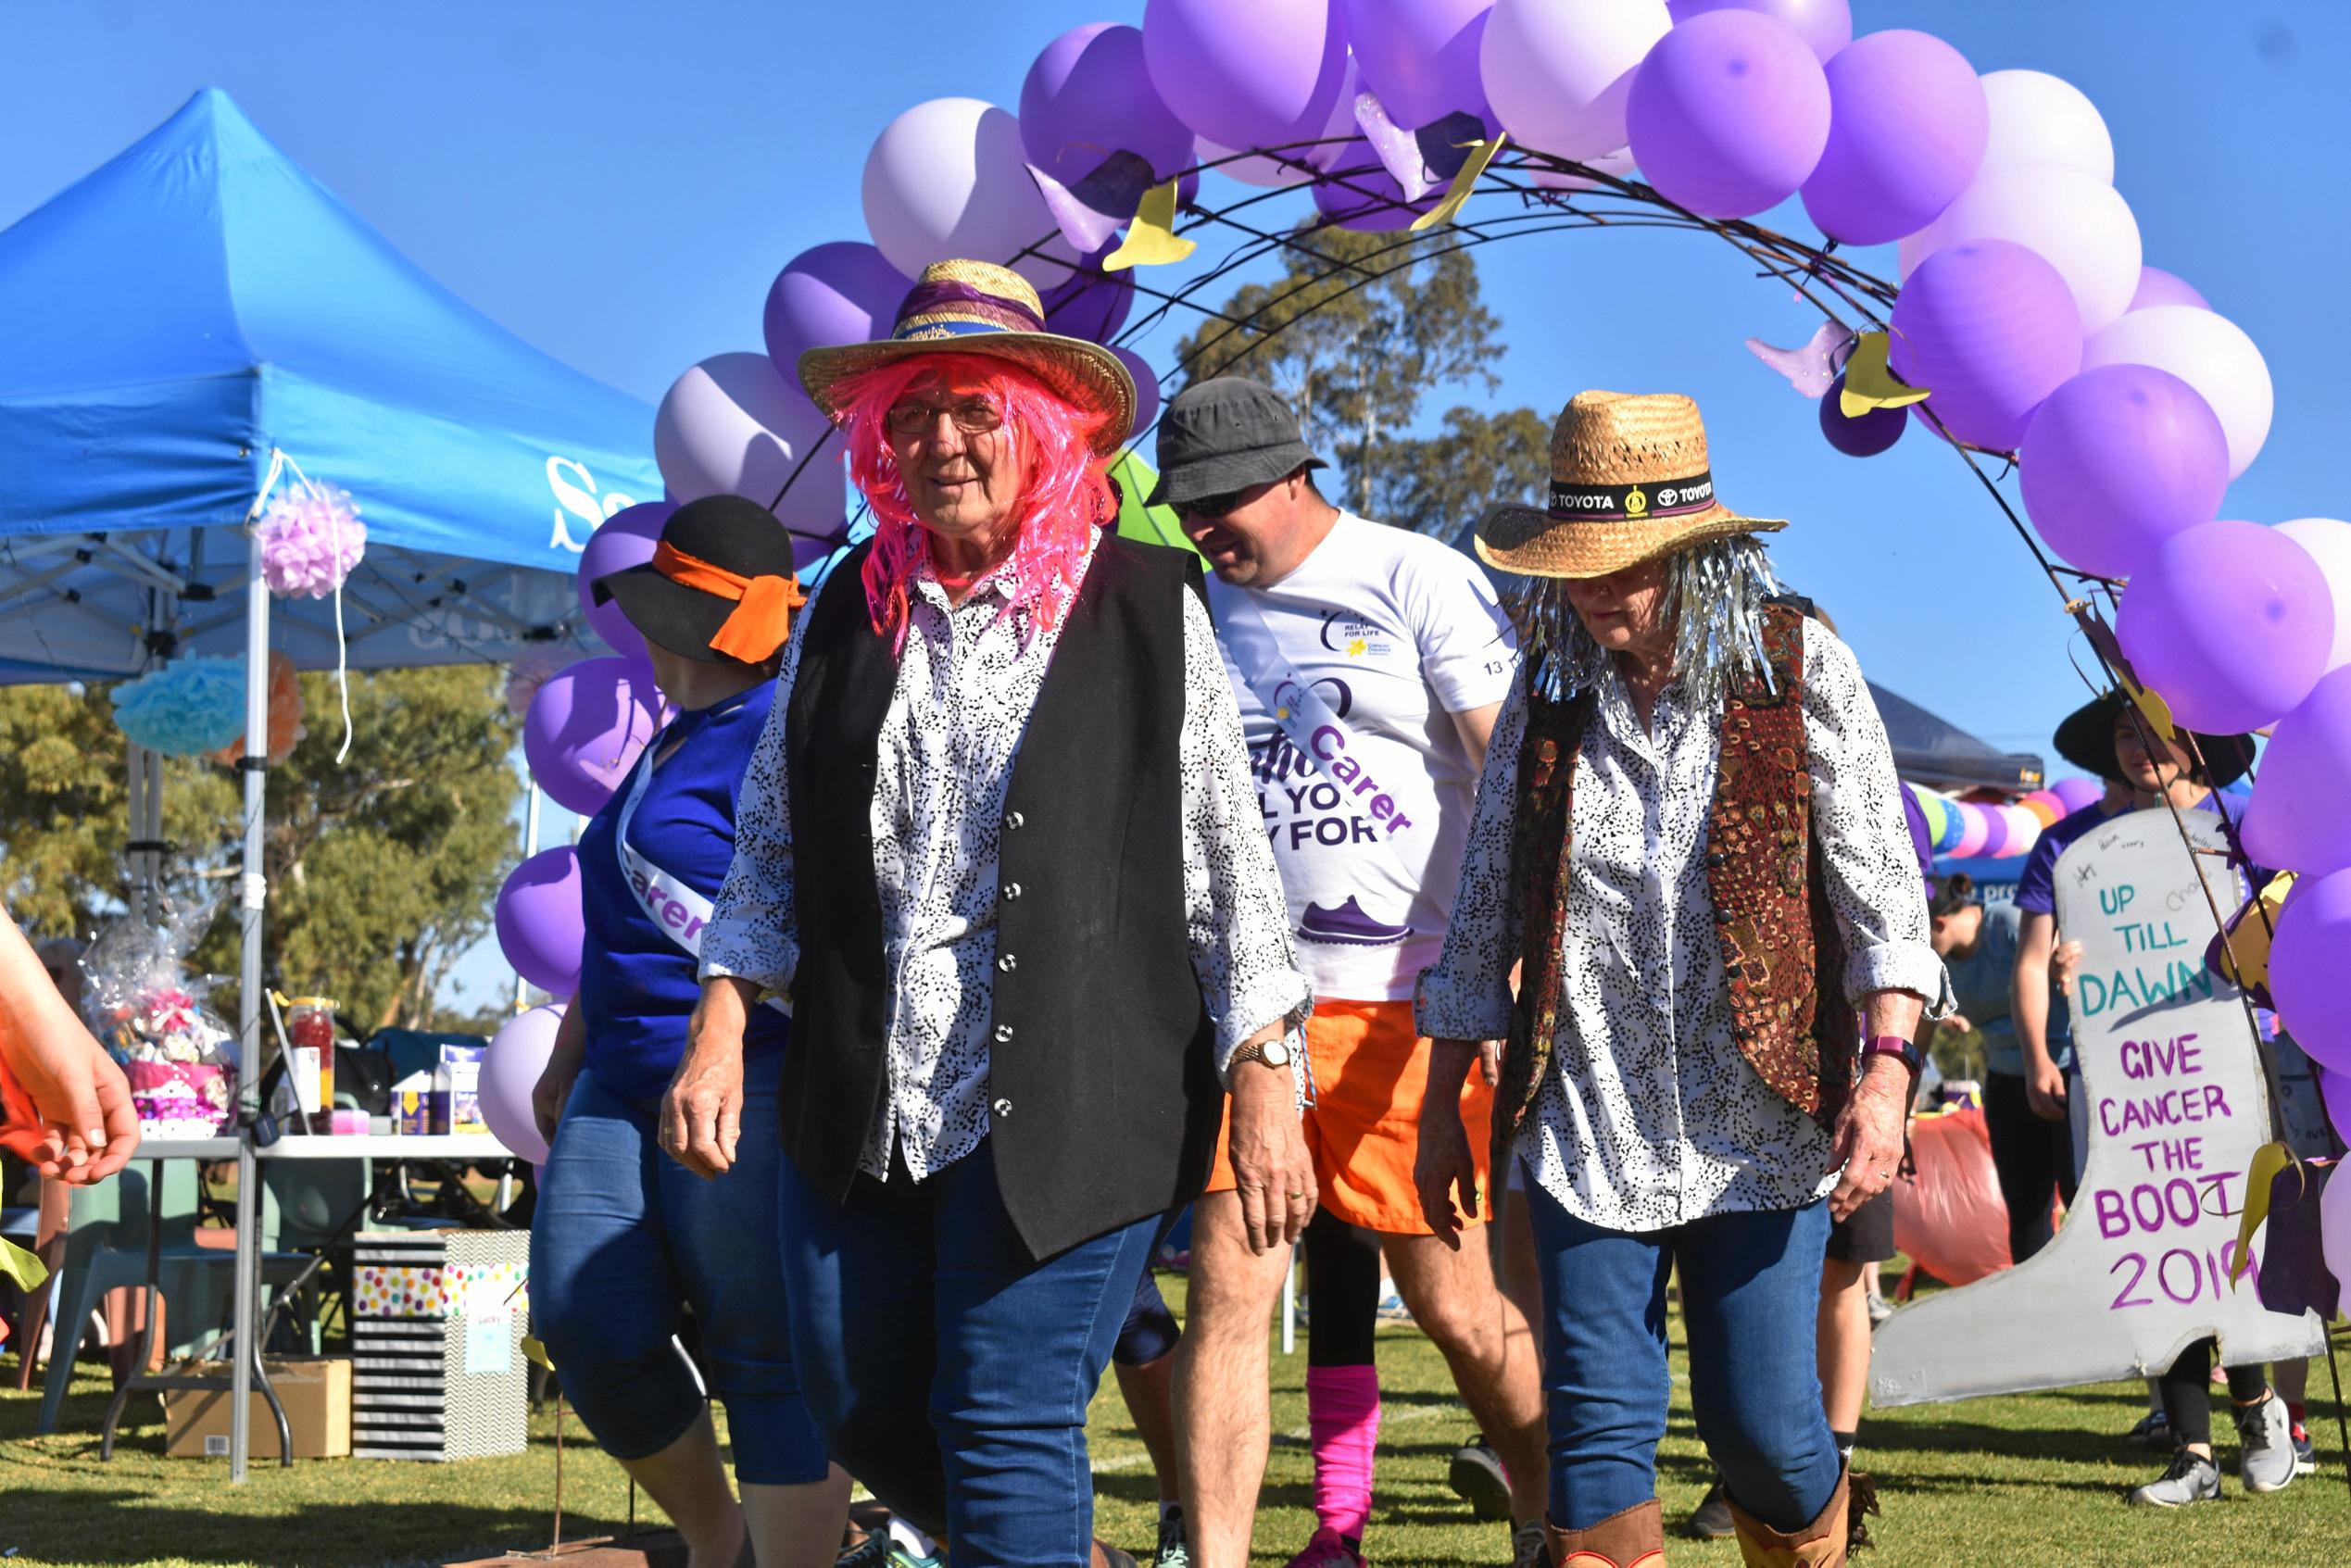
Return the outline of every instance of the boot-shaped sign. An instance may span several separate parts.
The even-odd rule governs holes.
[[[2169,812],[2156,809],[2120,817],[2074,844],[2056,866],[2057,939],[2081,941],[2084,951],[2072,1007],[2077,1139],[2087,1134],[2087,1160],[2077,1198],[2054,1241],[2025,1263],[1896,1311],[1875,1334],[1870,1384],[1877,1403],[1891,1406],[2032,1390],[2162,1373],[2191,1342],[2215,1334],[2231,1366],[2305,1356],[2323,1348],[2317,1319],[2271,1313],[2259,1305],[2252,1274],[2230,1283],[2247,1168],[2271,1132],[2259,1060],[2238,989],[2204,966],[2215,904],[2228,911],[2241,900],[2235,876],[2217,852],[2191,856]],[[2185,812],[2189,838],[2202,850],[2219,851],[2224,834],[2209,812]]]

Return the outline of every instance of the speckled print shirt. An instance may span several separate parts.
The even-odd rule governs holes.
[[[860,1167],[886,1180],[894,1144],[918,1181],[972,1152],[987,1134],[987,1091],[1000,819],[1017,748],[1058,641],[1022,607],[1003,611],[1012,577],[1007,567],[981,578],[955,607],[925,566],[914,583],[909,633],[880,734],[871,822],[891,1006],[886,1024],[887,1083]],[[1238,713],[1203,607],[1187,592],[1184,608],[1187,705],[1179,740],[1189,954],[1215,1031],[1218,1062],[1262,1027],[1286,1016],[1303,1022],[1309,989],[1294,960],[1282,887],[1262,829]],[[809,612],[801,611],[786,649],[773,717],[748,768],[740,797],[735,857],[702,939],[702,976],[734,975],[787,993],[799,959],[794,911],[785,721]],[[861,592],[859,583],[828,583],[820,592]]]
[[[1577,766],[1571,824],[1574,843],[1558,1050],[1516,1148],[1543,1190],[1586,1223],[1629,1233],[1655,1232],[1715,1213],[1796,1208],[1833,1188],[1828,1131],[1769,1090],[1737,1049],[1704,860],[1709,807],[1716,784],[1720,711],[1691,709],[1678,684],[1660,696],[1646,733],[1612,668]],[[1935,1001],[1946,994],[1883,726],[1850,650],[1817,622],[1805,621],[1804,712],[1814,787],[1814,824],[1829,902],[1851,955],[1844,974],[1820,976],[1856,1002],[1869,992],[1900,988]],[[1440,961],[1421,976],[1416,1019],[1422,1035],[1460,1039],[1501,1038],[1511,1022],[1510,970],[1521,942],[1520,883],[1511,866],[1526,701],[1522,678],[1500,715],[1483,771],[1461,883]]]

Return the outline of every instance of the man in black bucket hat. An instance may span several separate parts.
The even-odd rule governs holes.
[[[1543,1465],[1540,1392],[1524,1315],[1499,1294],[1484,1246],[1454,1249],[1431,1232],[1413,1182],[1430,1046],[1411,1022],[1413,982],[1441,947],[1480,761],[1515,659],[1508,623],[1476,565],[1435,540],[1342,512],[1318,493],[1296,414],[1270,386],[1223,376],[1187,388],[1160,420],[1154,503],[1168,505],[1215,572],[1207,591],[1221,659],[1236,690],[1266,831],[1282,874],[1290,924],[1317,1000],[1305,1039],[1315,1098],[1303,1124],[1321,1199],[1302,1246],[1314,1289],[1307,1383],[1317,1478],[1317,1532],[1295,1563],[1330,1568],[1361,1562],[1379,1405],[1373,1346],[1384,1253],[1404,1303],[1442,1351],[1486,1436],[1455,1453],[1451,1478],[1482,1518],[1522,1525],[1514,1555],[1540,1553]],[[1177,1362],[1188,1531],[1200,1568],[1240,1562],[1267,1444],[1265,1317],[1283,1279],[1288,1256],[1246,1247],[1230,1153],[1222,1145],[1193,1229],[1191,1312]],[[1482,1149],[1492,1089],[1481,1077],[1456,1091]],[[1243,1128],[1224,1141],[1247,1155]]]

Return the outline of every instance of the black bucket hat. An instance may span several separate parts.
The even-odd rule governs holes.
[[[1305,444],[1294,411],[1271,387],[1247,378],[1227,376],[1195,383],[1171,401],[1158,420],[1156,458],[1161,477],[1145,504],[1180,508],[1202,497],[1229,494],[1283,479],[1301,470],[1326,466]]]
[[[783,646],[792,611],[805,601],[797,579],[791,533],[769,509],[744,496],[721,495],[685,503],[664,523],[653,561],[597,578],[591,587],[597,604],[614,602],[647,640],[682,657],[710,663],[730,659],[755,666],[764,664]]]
[[[2114,721],[2127,708],[2130,700],[2120,692],[2107,692],[2081,706],[2062,721],[2055,734],[2055,747],[2067,760],[2101,780],[2123,783],[2113,740]],[[2242,777],[2253,765],[2253,746],[2249,736],[2193,733],[2194,740],[2212,776],[2203,781],[2214,788],[2222,788]]]

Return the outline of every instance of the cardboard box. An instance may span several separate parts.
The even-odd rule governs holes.
[[[433,1132],[443,1134],[485,1134],[489,1129],[480,1111],[478,1084],[484,1047],[443,1044],[439,1049],[439,1061],[434,1073],[435,1117]]]
[[[349,1360],[302,1360],[264,1358],[270,1379],[285,1411],[296,1459],[349,1457],[351,1453],[353,1367]],[[175,1458],[227,1458],[230,1452],[231,1397],[226,1390],[165,1390],[167,1455]],[[257,1390],[250,1396],[249,1460],[276,1460],[280,1452],[277,1429],[266,1399]],[[199,1370],[206,1374],[228,1375],[226,1363],[209,1363]]]

